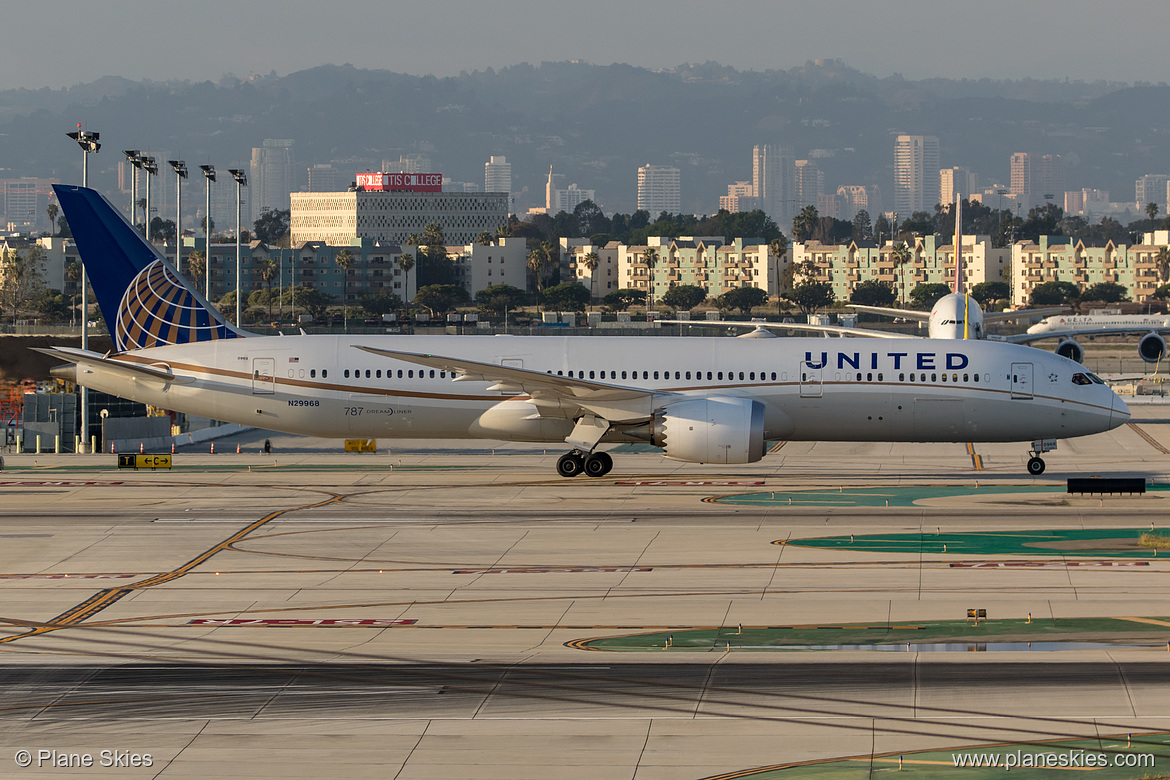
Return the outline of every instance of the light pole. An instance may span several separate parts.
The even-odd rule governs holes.
[[[205,270],[205,295],[210,300],[210,232],[212,228],[212,223],[210,211],[211,197],[211,184],[216,181],[216,173],[213,165],[200,165],[199,167],[206,179],[205,234],[204,260]]]
[[[188,170],[184,161],[180,160],[169,160],[168,162],[177,175],[176,198],[176,252],[175,269],[182,275],[181,260],[181,240],[182,236],[181,219],[181,182],[188,177]]]
[[[147,175],[146,180],[145,217],[144,215],[145,227],[145,238],[149,244],[151,241],[151,176],[157,175],[159,171],[155,157],[147,156],[141,158],[143,168]]]
[[[80,122],[77,131],[66,134],[78,143],[83,153],[83,187],[88,187],[88,154],[99,152],[101,146],[99,142],[100,133],[82,130]],[[81,282],[82,326],[82,350],[88,350],[88,313],[87,272],[83,263]],[[83,385],[80,389],[81,423],[81,432],[78,449],[78,453],[84,453],[89,433],[88,426],[88,394],[87,389]]]
[[[242,317],[241,294],[241,236],[242,188],[247,186],[247,178],[245,172],[240,169],[228,169],[237,185],[237,219],[236,242],[236,316],[235,320],[236,328],[240,327]]]
[[[137,181],[139,165],[138,161],[139,155],[139,150],[122,150],[128,162],[131,166],[132,171],[131,186],[131,203],[130,214],[132,227],[136,226],[137,190]]]

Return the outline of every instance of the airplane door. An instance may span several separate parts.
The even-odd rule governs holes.
[[[500,366],[524,369],[524,361],[520,358],[502,358],[500,361]],[[514,396],[523,394],[518,391],[508,391],[501,394],[505,396]]]
[[[273,394],[275,390],[275,358],[254,358],[252,368],[252,388],[253,394]]]
[[[800,397],[815,398],[821,398],[823,393],[822,374],[822,367],[818,365],[817,367],[811,367],[809,363],[805,361],[801,361],[800,366]]]
[[[1011,363],[1011,398],[1029,400],[1033,398],[1033,363]]]

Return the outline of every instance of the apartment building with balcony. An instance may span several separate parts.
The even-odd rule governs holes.
[[[846,244],[827,245],[814,241],[793,244],[791,251],[791,261],[797,269],[812,268],[812,274],[798,274],[794,282],[817,281],[831,283],[836,300],[848,300],[857,285],[866,281],[884,282],[892,286],[899,300],[907,300],[912,289],[921,284],[941,283],[951,285],[954,279],[955,248],[953,242],[941,245],[939,236],[918,237],[906,245],[912,257],[902,266],[895,262],[893,251],[896,244],[888,241],[880,247],[874,243],[852,241]],[[992,248],[989,236],[964,236],[962,247],[964,285],[968,288],[983,281],[1000,281],[1009,265],[1010,250]]]

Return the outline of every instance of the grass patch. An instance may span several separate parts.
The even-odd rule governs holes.
[[[1148,532],[1140,534],[1139,545],[1140,547],[1166,550],[1170,549],[1170,537],[1164,536]]]

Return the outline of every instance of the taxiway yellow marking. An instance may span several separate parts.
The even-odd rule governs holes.
[[[274,511],[247,526],[174,570],[116,588],[103,589],[81,603],[23,634],[0,638],[0,643],[8,643],[75,625],[103,610],[137,589],[147,588],[168,582],[183,576],[212,557],[267,523],[289,512],[317,508],[343,500],[342,494],[331,494],[330,498],[309,505]]]
[[[1135,432],[1148,443],[1162,454],[1166,455],[1170,455],[1170,451],[1162,445],[1154,438],[1135,423],[1131,422],[1126,425]]]
[[[1119,617],[1115,619],[1127,621],[1170,627],[1170,622],[1151,618],[1131,617]]]

